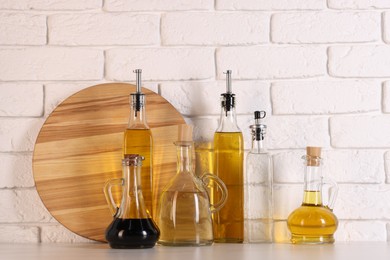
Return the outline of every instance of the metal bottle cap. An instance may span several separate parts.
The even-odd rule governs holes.
[[[263,124],[261,124],[261,119],[264,119],[266,115],[266,112],[264,111],[255,111],[254,114],[255,123],[254,125],[250,125],[250,127],[252,131],[252,137],[253,139],[258,141],[263,140],[266,133],[267,126]]]
[[[235,94],[232,93],[232,89],[231,80],[232,71],[230,69],[223,73],[226,74],[226,93],[221,94],[222,98],[221,105],[225,110],[226,114],[226,116],[228,111],[232,111],[230,110],[235,107]]]
[[[142,69],[137,69],[133,71],[136,75],[136,92],[131,94],[131,99],[132,105],[135,110],[137,116],[137,112],[141,110],[141,109],[144,105],[145,99],[144,95],[141,91],[141,79]]]

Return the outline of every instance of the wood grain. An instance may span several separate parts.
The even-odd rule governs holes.
[[[123,133],[126,127],[129,115],[129,94],[135,92],[135,85],[120,83],[110,83],[90,87],[71,96],[59,105],[46,120],[37,138],[33,158],[33,170],[36,187],[43,202],[53,217],[70,230],[84,237],[99,241],[104,241],[104,231],[112,220],[103,192],[103,185],[107,179],[122,177],[121,165],[123,138]],[[185,123],[182,117],[171,104],[160,96],[146,89],[142,89],[146,96],[146,110],[148,122],[151,127],[154,141],[153,162],[154,189],[153,200],[155,210],[159,194],[163,187],[176,171],[176,151],[173,144],[177,136],[177,125]],[[115,197],[119,198],[119,191]]]

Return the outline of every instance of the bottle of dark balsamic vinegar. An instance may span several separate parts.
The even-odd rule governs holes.
[[[153,248],[159,238],[160,232],[157,226],[152,219],[147,210],[145,205],[140,182],[141,168],[143,157],[137,154],[127,154],[122,161],[123,177],[119,179],[112,179],[107,181],[104,188],[104,192],[110,209],[114,217],[113,221],[106,230],[105,238],[109,243],[112,248]],[[113,186],[120,186],[122,189],[122,198],[119,207],[117,205],[112,195],[111,190]]]

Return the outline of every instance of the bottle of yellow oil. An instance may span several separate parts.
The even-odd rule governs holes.
[[[288,227],[291,233],[291,242],[297,244],[313,244],[334,243],[334,234],[337,228],[338,224],[337,218],[332,211],[333,206],[337,193],[337,185],[333,182],[324,180],[324,179],[321,173],[321,147],[307,147],[307,155],[303,157],[305,164],[305,176],[304,193],[302,205],[293,211],[289,216],[287,221]],[[323,196],[322,189],[326,186],[329,193],[328,205],[324,205],[322,199]]]
[[[128,125],[125,131],[124,136],[123,150],[124,158],[131,154],[138,154],[144,157],[142,174],[141,178],[141,182],[146,208],[150,216],[152,213],[152,162],[153,140],[151,131],[147,123],[145,105],[145,96],[141,91],[141,77],[142,69],[137,69],[133,71],[136,73],[136,92],[131,94],[130,95],[130,113]]]
[[[244,194],[243,171],[244,142],[242,133],[237,124],[235,106],[235,94],[232,93],[231,80],[231,70],[226,71],[226,83],[227,89],[226,93],[221,94],[221,112],[219,126],[214,135],[214,174],[218,176],[226,185],[228,192],[228,197],[225,206],[219,211],[213,214],[213,219],[214,241],[225,243],[242,243],[244,239]],[[218,202],[221,198],[221,191],[214,187],[211,196],[212,203]]]

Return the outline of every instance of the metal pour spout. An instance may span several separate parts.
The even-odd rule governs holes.
[[[266,130],[267,126],[261,123],[261,119],[264,119],[266,115],[266,112],[264,111],[255,111],[254,114],[255,124],[250,126],[250,127],[252,130],[252,132],[253,140],[260,141],[260,140],[264,140],[264,135],[266,134]]]
[[[232,90],[231,81],[232,70],[228,70],[225,72],[223,73],[226,74],[226,93],[228,94],[232,94]]]
[[[227,116],[228,111],[231,111],[235,106],[235,94],[232,93],[232,89],[231,80],[232,71],[230,69],[223,73],[226,74],[226,93],[221,94],[222,98],[222,107],[223,107],[225,111],[225,115]]]
[[[137,112],[139,112],[143,106],[144,102],[144,95],[141,91],[141,79],[142,69],[136,69],[132,71],[135,73],[136,73],[136,93],[131,94],[133,97],[133,105],[135,109],[135,114],[137,117]]]
[[[136,92],[137,94],[141,94],[141,79],[142,69],[136,69],[132,72],[136,73]]]

